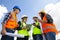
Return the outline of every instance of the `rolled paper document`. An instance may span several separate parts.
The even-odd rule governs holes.
[[[10,33],[6,32],[6,35],[14,37],[17,37],[24,38],[24,35],[20,34],[18,34]]]

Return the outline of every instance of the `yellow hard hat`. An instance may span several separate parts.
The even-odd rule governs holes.
[[[39,13],[39,14],[43,14],[41,13],[46,14],[45,10],[41,10]]]

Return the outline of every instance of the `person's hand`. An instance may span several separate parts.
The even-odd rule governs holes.
[[[23,27],[22,28],[22,29],[26,29],[26,26],[25,26]]]
[[[2,23],[2,29],[1,34],[4,35],[5,35],[6,31],[5,26],[6,25]]]
[[[1,34],[4,35],[6,34],[6,30],[2,29]]]

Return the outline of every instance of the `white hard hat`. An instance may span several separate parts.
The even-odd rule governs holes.
[[[26,15],[24,15],[20,18],[28,18],[28,16]]]

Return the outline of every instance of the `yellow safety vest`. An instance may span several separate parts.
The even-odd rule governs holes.
[[[29,36],[29,34],[27,30],[28,29],[21,29],[23,30],[18,30],[18,34],[23,34],[21,35]],[[20,23],[22,24],[21,27],[26,26],[26,23],[22,22]]]
[[[34,35],[38,34],[42,34],[41,29],[39,29],[39,28],[35,26],[33,29],[33,33]],[[39,25],[39,22],[35,22],[36,25]]]

